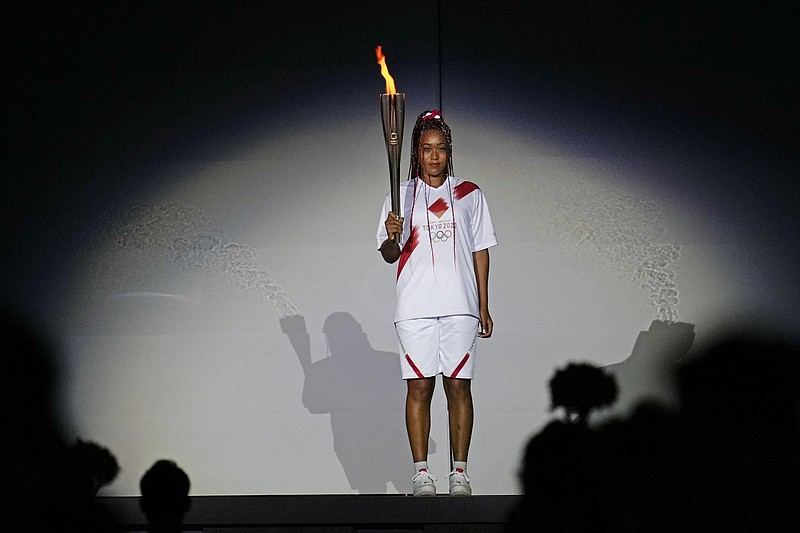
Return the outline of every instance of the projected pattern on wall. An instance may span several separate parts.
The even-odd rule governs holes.
[[[678,292],[674,273],[668,266],[679,259],[680,250],[678,245],[658,242],[665,235],[661,223],[663,216],[657,204],[645,198],[625,194],[615,190],[605,190],[589,182],[571,182],[560,190],[552,210],[551,220],[555,231],[576,240],[580,249],[598,259],[610,269],[629,275],[641,289],[647,291],[650,305],[655,308],[655,320],[675,323],[678,319]]]
[[[255,291],[272,304],[282,318],[299,314],[298,309],[272,278],[267,269],[256,262],[254,252],[248,245],[227,241],[223,230],[211,223],[199,209],[176,202],[159,205],[138,204],[124,210],[100,232],[107,240],[105,250],[95,267],[102,289],[122,295],[136,285],[142,286],[142,292],[158,292],[165,276],[173,279],[187,272],[224,277],[245,290]],[[178,296],[162,293],[161,296]]]

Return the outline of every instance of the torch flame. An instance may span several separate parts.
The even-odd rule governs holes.
[[[385,57],[382,52],[382,46],[377,46],[375,50],[378,62],[381,68],[381,75],[385,78],[386,82],[386,94],[393,94],[397,93],[393,77],[389,73],[387,65],[386,67]]]

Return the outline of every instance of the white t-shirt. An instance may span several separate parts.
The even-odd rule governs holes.
[[[430,187],[419,178],[400,183],[400,208],[405,220],[402,240],[403,246],[397,269],[397,293],[395,321],[462,314],[480,317],[473,252],[486,249],[498,243],[487,204],[481,190],[474,183],[450,176],[439,188]],[[387,193],[378,226],[377,243],[379,248],[387,237],[384,222],[391,207],[391,198]]]

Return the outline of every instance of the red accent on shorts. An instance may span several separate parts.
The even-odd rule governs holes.
[[[474,183],[468,181],[464,181],[458,185],[454,189],[454,196],[457,201],[465,197],[475,190],[480,188]]]
[[[419,378],[423,378],[425,377],[420,371],[408,354],[405,354],[405,357],[412,369]]]
[[[450,377],[452,378],[456,378],[470,357],[470,353],[468,352],[459,364],[451,375]]]
[[[397,278],[398,280],[404,267],[410,258],[411,255],[419,243],[419,236],[420,232],[419,227],[415,226],[412,230],[410,237],[406,242],[404,246],[398,263]]]

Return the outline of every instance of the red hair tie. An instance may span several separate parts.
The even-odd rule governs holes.
[[[441,112],[440,110],[434,110],[428,112],[423,116],[423,120],[427,120],[431,119],[440,120],[442,119]]]

